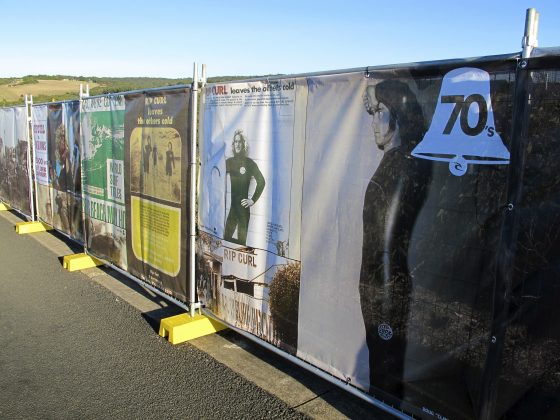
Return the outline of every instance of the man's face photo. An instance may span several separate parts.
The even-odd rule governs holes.
[[[375,88],[372,86],[368,86],[364,95],[364,103],[367,111],[372,117],[372,126],[374,134],[374,139],[377,145],[382,148],[392,140],[395,131],[390,128],[390,111],[386,105],[378,101],[375,94]]]
[[[244,141],[241,135],[239,134],[237,134],[234,138],[234,142],[233,140],[234,146],[234,151],[235,155],[236,155],[240,154],[243,149],[244,143]]]
[[[393,137],[394,130],[391,130],[390,125],[390,112],[388,108],[382,103],[378,103],[377,107],[373,115],[373,121],[372,123],[374,131],[374,138],[377,145],[381,147],[386,145]]]

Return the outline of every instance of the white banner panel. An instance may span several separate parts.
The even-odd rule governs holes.
[[[37,106],[33,106],[32,119],[33,135],[34,149],[35,174],[37,183],[44,186],[49,186],[48,163],[48,141],[47,132],[48,114],[47,105],[39,105]]]
[[[199,298],[220,317],[267,340],[294,352],[297,341],[297,310],[299,289],[300,223],[304,122],[306,85],[305,80],[286,79],[282,80],[212,85],[207,87],[202,102],[203,108],[200,193],[199,198],[199,224],[203,234],[199,242],[200,258]],[[276,285],[283,284],[288,272],[297,288],[290,312],[295,316],[284,330],[274,316],[278,307],[272,302]],[[303,106],[298,113],[297,106]]]
[[[369,385],[368,352],[365,340],[364,325],[360,308],[359,285],[362,237],[362,213],[364,196],[368,183],[383,154],[375,147],[371,130],[371,119],[365,110],[362,94],[365,90],[366,80],[361,73],[334,76],[309,78],[302,215],[302,277],[299,313],[298,356],[331,373],[354,384],[367,389]]]

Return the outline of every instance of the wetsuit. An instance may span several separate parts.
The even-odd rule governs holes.
[[[174,161],[174,155],[173,151],[167,150],[166,153],[166,175],[171,176],[173,172],[174,171],[172,171],[175,166]]]
[[[152,152],[152,148],[151,145],[147,144],[144,146],[143,157],[143,168],[145,173],[149,173],[150,160],[150,156]]]
[[[229,213],[227,217],[224,235],[224,239],[231,242],[235,242],[242,245],[246,245],[246,240],[250,216],[250,207],[244,208],[241,203],[241,199],[248,199],[249,187],[251,178],[254,178],[256,182],[256,189],[251,199],[255,204],[261,195],[265,186],[265,181],[263,175],[254,161],[248,157],[242,156],[236,156],[226,160],[226,173],[230,174],[231,188],[231,205]],[[237,227],[237,240],[233,240],[233,233]]]

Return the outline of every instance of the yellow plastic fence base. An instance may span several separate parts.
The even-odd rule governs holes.
[[[63,261],[63,267],[69,271],[76,271],[103,265],[101,261],[95,258],[84,253],[76,254],[68,255],[64,256]]]
[[[196,315],[193,317],[186,313],[162,319],[160,323],[159,335],[163,337],[167,337],[171,344],[177,344],[213,333],[227,328],[226,326],[210,318],[203,315]]]
[[[4,203],[1,203],[0,201],[0,211],[7,211],[11,210],[11,207],[8,205]]]
[[[39,232],[43,232],[47,231],[52,230],[52,227],[42,222],[38,221],[31,221],[29,222],[22,222],[16,223],[15,231],[19,234],[26,234]]]

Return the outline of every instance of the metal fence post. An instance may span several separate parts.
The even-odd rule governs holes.
[[[191,128],[191,143],[189,173],[190,171],[190,181],[189,196],[190,200],[189,211],[189,292],[190,296],[189,307],[189,311],[192,318],[195,314],[195,310],[201,305],[197,302],[196,295],[196,208],[197,162],[197,118],[198,96],[198,70],[196,62],[193,66],[192,97],[191,106],[192,111]]]
[[[36,179],[35,164],[35,153],[33,143],[33,136],[30,135],[30,130],[32,130],[32,113],[33,99],[32,95],[25,95],[26,130],[26,139],[28,143],[27,152],[27,165],[29,181],[29,193],[31,216],[32,221],[36,221],[35,207],[37,204],[37,188],[34,189],[34,183],[33,179]],[[31,152],[33,147],[33,153]]]
[[[526,10],[526,15],[525,28],[524,35],[522,41],[522,59],[526,59],[530,57],[531,53],[534,48],[538,47],[538,27],[540,15],[534,8],[530,8]]]

